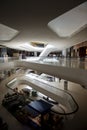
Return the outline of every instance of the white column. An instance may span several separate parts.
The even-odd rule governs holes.
[[[66,57],[66,49],[64,50],[62,50],[62,56]]]

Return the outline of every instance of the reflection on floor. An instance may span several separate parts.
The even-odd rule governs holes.
[[[72,94],[75,99],[77,102],[79,106],[79,110],[78,111],[75,115],[73,119],[69,120],[66,120],[64,124],[63,130],[71,130],[75,129],[73,130],[87,129],[87,105],[85,99],[86,101],[87,95],[87,90],[83,88],[78,84],[72,83],[73,82],[68,82],[68,89],[67,91]],[[5,94],[9,91],[5,86],[4,88],[5,83],[6,82],[2,83],[1,82],[0,89],[0,116],[2,116],[4,120],[8,123],[9,129],[10,130],[16,130],[14,129],[23,130],[30,130],[32,129],[28,127],[23,125],[14,118],[1,104],[2,98],[3,100],[4,94]],[[56,78],[56,81],[55,86],[60,88],[63,89],[64,89],[64,80],[61,80],[60,83],[58,79],[58,82]],[[19,92],[22,88],[26,87],[26,85],[19,85],[18,88]],[[54,82],[50,83],[53,84],[54,84]]]

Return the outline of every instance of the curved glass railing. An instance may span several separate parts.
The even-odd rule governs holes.
[[[47,64],[51,65],[60,66],[74,68],[78,68],[87,70],[87,59],[86,57],[84,61],[81,61],[80,58],[65,58],[51,57],[44,57],[43,60],[39,60],[38,58],[40,57],[26,57],[26,59],[18,59],[18,57],[8,57],[8,59],[4,58],[5,57],[0,57],[0,63],[8,62],[17,60],[20,61],[34,62],[43,64]]]
[[[50,62],[30,60],[25,59],[23,60],[16,60],[12,62],[6,62],[6,64],[2,63],[0,65],[0,71],[5,70],[8,68],[9,69],[16,67],[23,67],[31,69],[42,72],[43,73],[48,73],[49,75],[53,75],[57,77],[61,76],[60,77],[60,78],[73,82],[80,84],[81,84],[82,87],[87,88],[86,86],[87,86],[86,78],[87,74],[87,62],[80,62],[73,59],[68,60],[66,59],[59,59],[58,62]],[[50,71],[50,68],[54,70],[55,71]],[[82,75],[84,76],[77,76],[79,75],[83,74]],[[70,71],[69,72],[69,73],[66,72]]]
[[[69,115],[73,114],[78,111],[79,106],[78,105],[77,103],[71,94],[65,91],[58,88],[53,87],[55,86],[50,85],[44,80],[39,79],[38,76],[35,75],[34,77],[34,75],[32,76],[28,74],[21,77],[18,77],[14,79],[7,83],[7,87],[9,87],[11,89],[15,86],[22,83],[26,84],[30,86],[36,90],[44,94],[57,102],[58,102],[58,108],[59,106],[62,111],[60,112],[61,111],[57,111],[53,109],[52,110],[52,111],[58,114],[65,115]]]
[[[57,66],[61,66],[65,67],[74,68],[86,69],[87,71],[87,62],[86,57],[84,61],[80,61],[80,59],[79,58],[75,59],[77,58],[56,58],[58,57],[53,58],[45,57],[47,58],[43,58],[45,59],[41,61],[35,61],[35,62],[43,64],[41,63],[46,64],[48,64]]]

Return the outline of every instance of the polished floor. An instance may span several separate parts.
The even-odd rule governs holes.
[[[72,68],[78,68],[82,69],[87,70],[87,58],[86,58],[83,60],[82,60],[79,58],[64,58],[52,57],[54,58],[50,57],[45,58],[43,61],[38,61],[42,63],[49,64],[59,66],[67,67]],[[31,61],[32,61],[32,58],[28,58],[30,59],[27,58],[27,62],[28,60]],[[34,56],[33,58],[35,58]],[[36,62],[38,62],[37,60]]]
[[[68,89],[67,91],[72,94],[79,106],[79,108],[78,112],[76,112],[73,118],[74,119],[66,120],[64,122],[63,130],[78,130],[87,129],[87,105],[86,101],[87,97],[87,89],[85,89],[78,84],[70,82],[68,82]],[[1,104],[1,102],[6,92],[7,93],[9,91],[7,87],[5,85],[6,81],[2,81],[0,84],[0,117],[1,115],[4,120],[5,121],[9,124],[8,125],[9,130],[30,130],[32,129],[28,127],[23,125],[14,118]],[[59,79],[56,83],[51,83],[54,84],[55,84],[55,86],[60,88],[63,89],[64,89],[64,80],[61,80],[59,83]],[[19,90],[24,87],[26,86],[24,85],[20,85],[18,88]]]

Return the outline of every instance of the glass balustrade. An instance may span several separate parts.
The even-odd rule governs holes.
[[[78,105],[72,95],[64,90],[58,89],[60,88],[55,88],[55,86],[51,85],[48,84],[46,80],[40,78],[35,74],[36,75],[32,74],[27,74],[19,78],[16,78],[12,80],[8,83],[7,84],[8,87],[12,89],[14,85],[15,83],[16,85],[15,81],[16,83],[17,81],[17,85],[23,83],[25,81],[27,82],[25,83],[30,83],[32,84],[31,87],[42,93],[48,97],[49,97],[53,100],[57,102],[58,102],[58,106],[56,107],[60,107],[62,110],[61,112],[58,108],[58,110],[56,109],[55,111],[55,106],[52,110],[52,111],[58,114],[66,115],[70,115],[75,113],[78,109]]]

